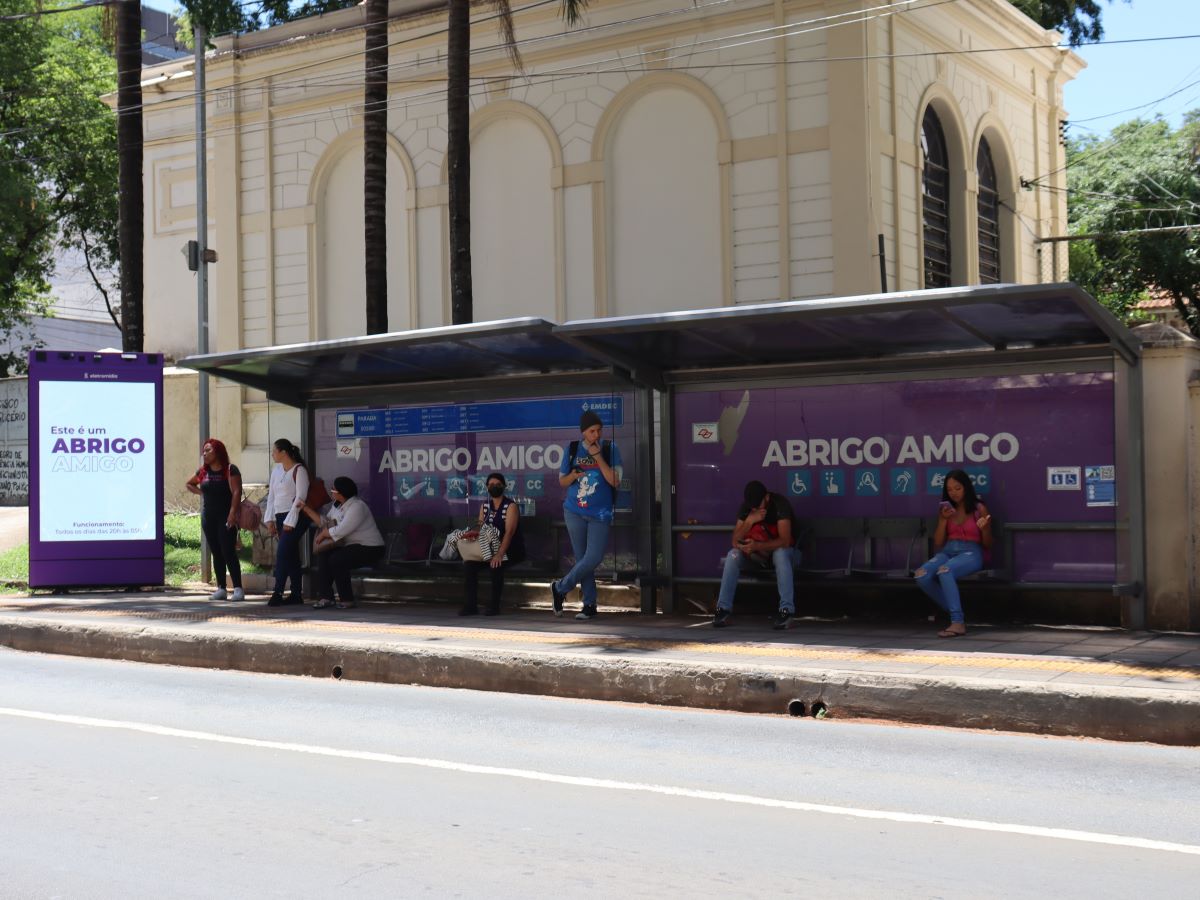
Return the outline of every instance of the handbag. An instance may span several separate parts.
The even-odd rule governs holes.
[[[258,531],[261,525],[263,516],[261,507],[247,499],[243,498],[238,505],[236,513],[236,521],[239,529],[254,532]]]
[[[462,537],[457,543],[457,547],[460,555],[463,561],[485,562],[482,552],[479,541],[476,539],[470,540]]]

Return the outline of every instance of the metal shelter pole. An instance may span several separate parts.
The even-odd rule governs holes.
[[[208,304],[207,239],[208,235],[207,202],[206,94],[205,71],[205,47],[207,38],[205,28],[199,24],[193,26],[194,49],[196,160],[196,197],[198,260],[197,277],[197,351],[200,356],[208,354]],[[198,374],[198,426],[200,447],[209,436],[209,390],[208,377],[203,371]],[[210,552],[201,529],[201,577],[206,583],[210,576]]]

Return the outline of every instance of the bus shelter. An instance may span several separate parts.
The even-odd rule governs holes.
[[[1110,313],[1074,284],[980,286],[554,323],[519,319],[192,357],[181,364],[265,392],[270,399],[302,409],[302,441],[319,476],[350,475],[396,540],[389,561],[415,554],[397,532],[415,521],[466,521],[482,498],[482,475],[505,472],[549,576],[568,550],[562,530],[558,465],[584,408],[596,409],[621,452],[624,469],[610,554],[598,574],[642,582],[642,611],[674,610],[680,584],[716,580],[745,482],[756,478],[787,497],[815,535],[805,567],[866,580],[910,576],[917,534],[927,537],[947,471],[963,468],[1000,525],[988,572],[1018,590],[1077,590],[1113,607],[1127,628],[1145,624],[1141,369],[1139,343]]]
[[[521,512],[530,567],[549,580],[572,554],[562,522],[563,489],[558,482],[559,467],[571,441],[578,440],[581,413],[594,410],[604,424],[604,438],[615,444],[623,470],[608,553],[597,575],[629,582],[654,568],[653,393],[624,368],[554,336],[555,324],[533,317],[190,357],[180,364],[266,393],[268,400],[301,409],[301,441],[314,473],[328,481],[342,474],[354,479],[389,541],[383,569],[400,574],[422,572],[436,566],[440,540],[448,530],[473,522],[486,499],[485,478],[492,471],[503,473]],[[643,594],[643,606],[653,611],[653,594]]]
[[[987,574],[1017,589],[1080,592],[1105,608],[1096,615],[1136,628],[1145,622],[1140,344],[1107,310],[1074,284],[980,286],[573,322],[556,328],[556,335],[602,359],[640,362],[639,379],[660,389],[662,499],[660,529],[662,566],[672,585],[716,580],[746,481],[756,479],[789,498],[801,524],[811,531],[805,568],[812,574],[865,581],[904,578],[923,560],[947,471],[963,469],[999,524]],[[673,609],[674,591],[667,589],[663,605]]]

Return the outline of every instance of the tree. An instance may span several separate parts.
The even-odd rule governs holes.
[[[449,0],[449,12],[447,46],[447,107],[448,129],[447,164],[451,299],[452,324],[473,322],[473,290],[471,264],[470,210],[470,139],[469,135],[470,97],[470,0]],[[498,13],[502,35],[517,68],[521,68],[509,0],[490,0]],[[569,25],[575,25],[589,0],[560,0],[560,10]]]
[[[1200,337],[1200,108],[1189,113],[1178,130],[1162,119],[1129,121],[1117,127],[1106,137],[1071,143],[1068,148],[1069,219],[1071,234],[1096,236],[1088,241],[1074,242],[1071,253],[1071,278],[1084,286],[1116,312],[1127,315],[1137,300],[1152,291],[1167,294],[1193,334]]]
[[[0,332],[12,334],[47,309],[55,246],[81,249],[101,293],[107,293],[103,273],[115,266],[117,255],[116,129],[111,111],[98,99],[115,87],[113,61],[104,48],[99,10],[90,10],[5,22],[0,35],[0,201]],[[23,354],[18,350],[0,355],[0,377],[24,370]],[[0,10],[9,15],[37,12],[35,0],[0,0]]]
[[[119,166],[119,237],[121,268],[121,321],[123,349],[128,352],[142,352],[144,344],[143,307],[143,251],[144,231],[143,186],[143,140],[141,74],[141,0],[119,0],[116,23],[116,50],[118,93],[117,118],[117,135]]]
[[[1012,4],[1045,28],[1057,30],[1066,35],[1071,46],[1098,41],[1103,36],[1100,0],[1009,0]],[[1128,4],[1132,0],[1123,0]]]
[[[388,332],[387,285],[386,182],[387,155],[388,81],[388,0],[366,0],[366,36],[364,106],[364,240],[366,308],[366,330],[369,335]]]

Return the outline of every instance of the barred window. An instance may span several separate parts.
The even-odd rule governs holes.
[[[924,246],[924,284],[926,288],[948,287],[951,283],[950,199],[950,176],[947,147],[940,119],[931,107],[927,107],[923,118],[921,134],[921,145],[923,161],[922,182],[922,203]]]
[[[979,281],[983,284],[993,284],[1001,281],[1000,235],[999,226],[1000,202],[995,168],[989,145],[985,138],[981,138],[977,154],[978,197],[977,204],[979,272]]]

